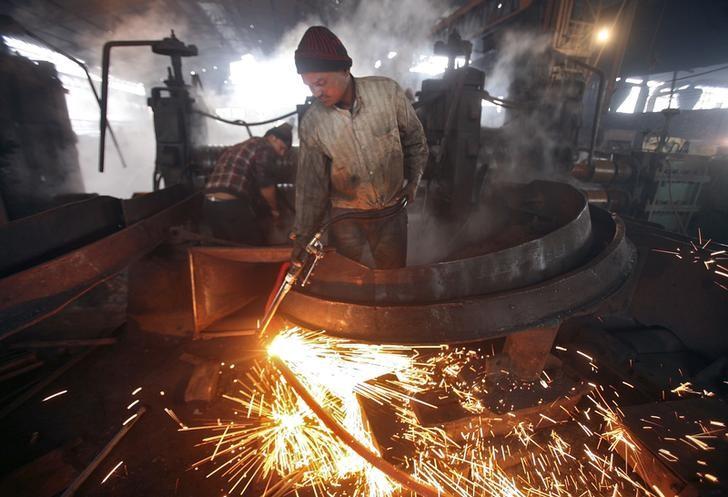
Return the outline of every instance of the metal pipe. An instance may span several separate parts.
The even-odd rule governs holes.
[[[94,458],[88,466],[84,469],[61,495],[61,497],[69,497],[75,494],[75,493],[101,463],[105,459],[128,432],[147,410],[146,406],[142,406],[136,412],[133,418],[125,424]]]
[[[604,88],[606,78],[605,73],[600,69],[594,66],[588,64],[572,56],[563,53],[557,50],[552,48],[553,53],[575,64],[576,65],[596,74],[599,79],[598,85],[597,98],[592,126],[588,159],[589,166],[592,166],[592,162],[596,145],[597,136],[601,117]]]
[[[104,172],[105,152],[105,134],[107,125],[108,90],[111,48],[118,47],[152,46],[158,40],[129,40],[125,41],[111,41],[104,44],[102,56],[102,75],[100,105],[100,131],[99,154],[99,172]]]

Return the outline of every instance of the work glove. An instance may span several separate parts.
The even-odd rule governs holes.
[[[417,186],[414,182],[410,182],[402,189],[401,196],[407,198],[408,205],[414,202],[416,196]]]
[[[291,257],[291,262],[295,264],[300,264],[304,260],[306,252],[305,250],[308,243],[308,239],[306,237],[299,234],[291,233],[289,237],[293,242],[293,245]]]

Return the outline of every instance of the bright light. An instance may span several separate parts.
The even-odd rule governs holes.
[[[377,60],[374,65],[375,69],[381,68],[382,64],[381,60]]]
[[[396,57],[398,54],[398,52],[394,51],[390,51],[389,53],[388,51],[387,57],[388,59],[392,59]]]
[[[35,61],[46,61],[52,63],[61,77],[62,82],[66,85],[67,81],[63,76],[70,76],[80,78],[86,80],[85,74],[79,66],[65,57],[47,48],[17,39],[8,37],[2,37],[7,46],[21,55]],[[109,81],[110,88],[122,91],[143,97],[147,95],[143,83],[128,81],[110,76]],[[97,82],[101,81],[101,77],[91,72],[91,79]]]
[[[700,98],[693,108],[694,109],[705,109],[728,108],[728,88],[724,87],[704,86],[700,85],[695,87],[698,90],[702,91]]]
[[[603,44],[607,42],[610,38],[611,34],[610,29],[606,27],[602,27],[596,34],[596,41]]]
[[[242,119],[252,122],[285,113],[304,101],[310,93],[301,80],[300,76],[292,70],[288,54],[274,56],[259,60],[252,53],[246,53],[239,60],[229,63],[229,87],[232,94],[227,94],[223,99],[217,99],[213,96],[207,96],[208,105],[218,107],[228,107],[230,111],[230,117],[234,119]]]
[[[630,114],[636,112],[642,112],[642,109],[636,109],[637,104],[641,90],[638,86],[631,87],[628,95],[622,103],[616,110],[617,113],[626,113]]]
[[[420,56],[420,61],[410,68],[408,72],[424,74],[432,76],[443,73],[447,69],[448,59],[446,56]],[[465,57],[458,57],[456,60],[456,66],[463,66],[465,62]]]
[[[55,66],[59,78],[67,92],[65,98],[69,116],[74,132],[78,135],[98,135],[99,110],[97,103],[89,87],[84,71],[76,64],[65,57],[45,47],[10,37],[3,37],[5,44],[20,55],[35,61],[47,61]],[[113,123],[138,119],[137,113],[146,109],[146,104],[142,97],[146,97],[146,91],[143,83],[124,80],[111,76],[109,80],[110,96],[107,118]],[[91,79],[97,84],[102,80],[98,74],[91,72]]]

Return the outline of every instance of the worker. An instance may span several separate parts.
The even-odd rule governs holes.
[[[299,124],[300,152],[296,185],[295,218],[293,233],[295,261],[328,212],[331,216],[352,211],[377,211],[395,205],[403,195],[413,202],[428,156],[426,140],[422,126],[403,90],[395,81],[382,77],[353,77],[350,72],[352,61],[342,43],[334,33],[322,26],[313,26],[305,32],[294,55],[297,71],[316,99]],[[396,215],[382,219],[353,219],[334,224],[329,233],[329,241],[341,255],[377,268],[405,267],[407,250],[407,215],[404,209]]]
[[[263,137],[254,137],[228,148],[219,158],[205,188],[204,217],[214,237],[236,242],[254,245],[265,244],[272,224],[280,223],[281,216],[277,200],[276,185],[279,172],[280,159],[288,153],[292,143],[292,127],[288,122],[267,131]]]

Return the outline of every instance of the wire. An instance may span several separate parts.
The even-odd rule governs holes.
[[[194,110],[193,112],[204,116],[214,120],[228,124],[247,127],[246,128],[264,125],[273,123],[280,120],[290,117],[298,113],[297,109],[286,114],[273,118],[264,121],[254,122],[250,123],[243,120],[231,120],[225,119],[219,116],[202,111],[198,110]]]
[[[31,38],[41,43],[81,67],[85,74],[88,83],[93,93],[99,107],[101,107],[101,100],[99,96],[90,74],[86,65],[81,61],[37,35],[18,22],[17,20],[11,18],[13,23],[25,34]],[[127,166],[114,132],[108,120],[106,124],[112,139],[115,148],[118,154],[123,167],[126,168]]]
[[[694,78],[704,75],[723,70],[728,69],[728,65],[727,65],[719,67],[710,70],[695,74],[692,74],[678,78],[673,79],[673,81],[680,81],[682,80]]]

